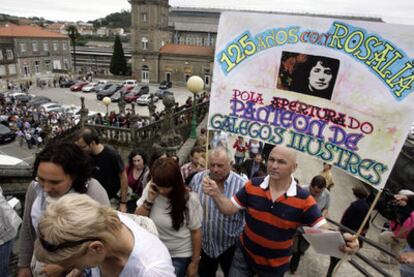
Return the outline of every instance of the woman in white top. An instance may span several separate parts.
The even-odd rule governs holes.
[[[201,238],[202,208],[197,194],[188,191],[184,184],[178,163],[173,158],[163,158],[157,160],[151,168],[150,172],[151,180],[145,188],[142,196],[137,202],[137,207],[136,214],[150,217],[154,222],[157,227],[160,239],[167,247],[170,253],[176,276],[180,277],[189,276],[197,276],[201,247]]]

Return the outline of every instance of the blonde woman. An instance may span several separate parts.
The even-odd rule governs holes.
[[[143,229],[129,217],[100,204],[85,195],[70,194],[49,205],[39,222],[38,227],[39,238],[35,244],[35,255],[38,260],[43,262],[57,264],[68,270],[74,269],[85,270],[91,269],[91,276],[149,277],[158,276],[175,277],[170,255],[167,249],[157,237]]]

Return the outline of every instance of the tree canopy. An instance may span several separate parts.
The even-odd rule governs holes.
[[[114,43],[113,52],[110,65],[110,72],[115,75],[126,75],[127,73],[127,65],[121,41],[119,35],[117,35],[116,34]]]

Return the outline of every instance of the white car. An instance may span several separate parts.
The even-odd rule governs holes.
[[[139,83],[135,80],[131,79],[132,80],[127,80],[123,81],[121,85],[124,87],[130,88],[134,87]]]
[[[63,113],[67,114],[69,116],[74,116],[79,112],[81,108],[80,106],[72,105],[62,105],[63,111]]]
[[[91,92],[95,91],[95,89],[98,84],[99,83],[93,82],[91,83],[90,83],[82,88],[82,92]]]
[[[136,100],[137,104],[142,105],[148,105],[151,101],[151,97],[153,97],[153,102],[157,102],[158,101],[158,97],[152,94],[146,94],[142,95]]]
[[[42,110],[46,112],[63,112],[64,109],[63,108],[60,104],[53,102],[49,102],[51,103],[46,103],[39,106],[40,110]]]

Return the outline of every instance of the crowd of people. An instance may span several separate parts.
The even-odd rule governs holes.
[[[114,147],[102,144],[98,132],[92,128],[83,128],[77,133],[73,142],[56,141],[44,146],[44,125],[49,126],[54,136],[75,124],[60,113],[46,113],[14,100],[0,104],[0,120],[15,129],[22,143],[26,141],[28,147],[39,146],[43,148],[36,157],[33,172],[34,179],[27,190],[24,212],[19,237],[20,243],[18,276],[59,276],[77,271],[87,276],[215,276],[219,265],[225,276],[283,276],[286,271],[296,275],[301,258],[310,246],[304,237],[302,225],[317,228],[331,228],[326,221],[331,203],[330,195],[334,182],[330,164],[324,163],[320,172],[316,172],[309,185],[300,183],[293,175],[297,167],[295,151],[282,146],[273,147],[253,139],[246,141],[240,136],[233,143],[234,157],[230,154],[227,134],[218,131],[207,142],[206,129],[202,129],[186,163],[180,164],[178,158],[158,149],[149,157],[144,149],[132,149],[126,163]],[[380,240],[395,256],[380,255],[378,261],[387,263],[400,262],[402,277],[413,275],[414,253],[414,193],[406,192],[395,196],[395,202],[408,209],[403,219],[391,219],[389,230],[380,234]],[[363,241],[347,233],[359,229],[369,210],[370,191],[362,183],[351,188],[355,199],[344,212],[340,223],[348,229],[341,229],[346,243],[342,250],[350,255],[363,245]],[[0,263],[5,265],[12,245],[4,242],[0,247],[2,255]],[[340,259],[331,256],[327,277],[332,275]],[[116,127],[131,127],[114,112],[108,118],[115,118]],[[365,237],[370,226],[368,222],[362,229],[361,236]],[[98,115],[94,120],[94,124],[102,124],[103,117]]]
[[[229,150],[220,145],[207,152],[205,146],[211,144],[201,135],[190,155],[190,162],[180,165],[177,156],[170,157],[162,150],[154,151],[150,158],[142,148],[131,151],[126,166],[118,152],[111,146],[102,144],[98,134],[93,128],[82,128],[77,134],[73,142],[55,141],[45,147],[36,157],[33,173],[35,177],[27,192],[22,226],[20,233],[19,269],[18,276],[61,276],[77,270],[86,276],[216,276],[219,264],[225,276],[282,276],[289,268],[294,238],[300,226],[305,225],[317,228],[328,228],[325,218],[329,203],[329,194],[324,176],[316,176],[308,188],[302,188],[292,176],[297,166],[295,152],[279,145],[271,150],[266,164],[257,160],[260,153],[255,152],[243,162],[260,162],[265,166],[253,173],[254,177],[242,177],[235,170]],[[358,240],[349,234],[344,234],[345,244],[342,250],[352,255],[358,248]]]

